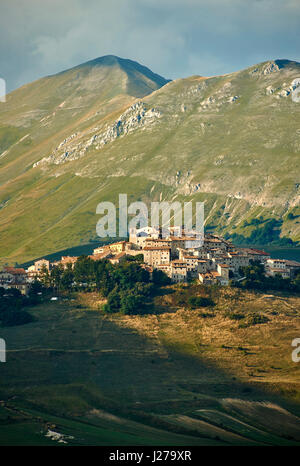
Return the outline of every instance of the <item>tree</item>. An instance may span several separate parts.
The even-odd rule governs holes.
[[[31,284],[29,294],[32,296],[37,295],[37,294],[42,292],[43,286],[41,282],[39,280],[35,279],[33,283]]]
[[[114,275],[114,280],[118,285],[120,289],[128,289],[134,286],[136,282],[140,282],[149,283],[150,279],[150,275],[148,271],[141,267],[138,263],[132,262],[124,262],[115,268]]]
[[[106,260],[100,260],[95,262],[95,278],[97,290],[101,292],[103,296],[107,296],[114,289],[115,283],[113,276],[114,268],[111,263]]]
[[[130,315],[138,313],[143,305],[143,296],[135,294],[129,293],[131,294],[125,293],[123,293],[121,298],[121,302],[120,311],[124,314]]]
[[[300,291],[300,272],[299,272],[293,281],[294,282],[292,282],[296,290],[296,291]]]
[[[61,278],[64,271],[64,268],[62,264],[60,264],[58,265],[53,267],[51,271],[51,282],[52,286],[58,290],[60,289],[61,282]]]
[[[95,275],[95,263],[91,258],[84,255],[81,255],[77,260],[74,267],[74,277],[76,282],[79,283],[85,283],[90,284],[94,283],[96,278]]]
[[[63,271],[60,281],[62,289],[66,290],[70,290],[74,281],[74,274],[71,263],[67,263],[67,268]]]
[[[121,301],[119,292],[117,288],[114,288],[110,293],[108,296],[108,299],[106,304],[105,305],[104,310],[109,313],[116,313],[120,311]]]
[[[161,286],[168,285],[171,283],[171,279],[162,271],[157,269],[154,269],[152,275],[152,279],[154,284],[158,286]]]
[[[48,268],[47,268],[45,264],[43,264],[41,270],[39,274],[39,277],[40,281],[45,288],[46,288],[50,287],[51,283],[51,279]]]
[[[144,262],[144,258],[143,254],[138,254],[134,256],[132,256],[130,255],[126,257],[126,261],[131,262],[135,262],[142,263]]]

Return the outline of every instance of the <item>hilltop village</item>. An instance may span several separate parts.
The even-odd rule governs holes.
[[[183,229],[177,230],[170,228],[167,233],[151,227],[147,227],[137,230],[133,228],[130,232],[128,241],[120,241],[100,246],[94,249],[93,254],[87,257],[95,261],[107,260],[112,264],[119,264],[129,259],[130,256],[139,256],[140,264],[151,274],[155,268],[165,273],[173,283],[187,282],[194,279],[205,285],[218,284],[224,286],[228,285],[231,279],[239,280],[244,279],[241,275],[241,267],[249,266],[253,260],[264,265],[265,275],[271,277],[278,275],[284,278],[294,279],[300,271],[300,263],[295,261],[280,259],[272,259],[268,253],[258,249],[237,247],[230,242],[219,236],[211,234],[206,234],[201,242],[197,237],[186,234]],[[38,280],[42,270],[50,270],[59,265],[65,269],[69,267],[73,267],[79,257],[73,256],[62,256],[60,260],[52,262],[45,259],[36,260],[32,265],[27,268],[4,267],[0,274],[0,286],[7,289],[16,288],[23,294],[27,294],[31,284],[36,280]]]

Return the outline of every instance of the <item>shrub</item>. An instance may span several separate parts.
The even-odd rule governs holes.
[[[154,284],[160,286],[167,285],[171,283],[171,280],[163,271],[155,269],[153,270],[152,279]]]
[[[268,322],[269,320],[267,316],[256,313],[253,313],[247,317],[247,320],[239,325],[240,328],[245,328],[253,325],[262,324]]]
[[[121,301],[119,293],[117,289],[116,288],[110,292],[108,296],[107,302],[104,306],[104,311],[110,313],[116,313],[120,311]]]
[[[225,318],[226,317],[232,320],[240,320],[245,318],[245,315],[240,313],[228,312],[226,312],[225,314]]]
[[[194,309],[200,307],[205,307],[214,306],[214,304],[215,304],[213,300],[207,297],[206,297],[193,296],[188,299],[188,304],[190,308]]]
[[[215,317],[215,314],[213,313],[201,313],[199,314],[201,318],[211,318]]]
[[[143,297],[140,295],[130,294],[126,294],[124,293],[121,299],[121,311],[123,314],[130,315],[141,313],[141,308],[143,304]]]

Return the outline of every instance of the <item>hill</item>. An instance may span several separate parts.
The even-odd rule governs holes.
[[[240,243],[261,244],[265,243],[298,244],[300,240],[299,175],[299,105],[290,98],[300,71],[300,63],[284,60],[268,61],[228,75],[205,78],[198,76],[168,82],[137,63],[110,56],[97,59],[53,76],[44,78],[14,91],[0,108],[0,203],[1,257],[9,261],[22,261],[96,239],[96,205],[103,200],[117,202],[119,193],[127,193],[130,200],[203,200],[205,204],[206,228],[230,236]]]
[[[107,315],[102,312],[103,300],[97,293],[63,295],[56,301],[52,302],[49,295],[44,295],[42,303],[29,310],[36,320],[20,327],[1,327],[1,335],[7,342],[7,362],[1,366],[0,401],[0,444],[41,444],[58,443],[59,437],[51,441],[51,432],[57,432],[70,445],[295,445],[300,443],[299,416],[299,366],[291,358],[291,342],[299,333],[299,298],[295,295],[269,295],[233,289],[217,289],[191,285],[187,287],[173,285],[162,290],[155,298],[155,308],[151,314],[137,315]],[[192,295],[210,292],[215,305],[191,310],[186,307],[187,299]],[[267,322],[254,325],[248,320],[253,311],[266,317]]]

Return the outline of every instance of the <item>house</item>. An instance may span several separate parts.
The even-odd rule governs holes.
[[[290,270],[286,268],[281,268],[275,267],[277,268],[268,267],[266,271],[266,275],[269,276],[273,277],[277,275],[279,275],[283,278],[290,278]]]
[[[106,249],[102,252],[100,252],[95,254],[95,250],[94,249],[94,254],[89,256],[92,260],[96,261],[97,260],[101,260],[108,259],[112,257],[112,252],[108,249]]]
[[[134,256],[141,255],[142,253],[142,252],[139,246],[133,243],[127,242],[125,246],[125,251],[127,255]]]
[[[178,260],[174,260],[170,263],[171,267],[171,275],[170,277],[173,282],[177,283],[187,281],[187,266],[185,262]]]
[[[68,264],[72,264],[71,265],[73,269],[76,262],[77,262],[78,258],[77,256],[62,256],[60,262],[63,266],[65,270],[68,266]]]
[[[109,251],[108,245],[104,245],[94,249],[93,251],[93,255],[96,255],[104,253],[105,251]]]
[[[265,262],[270,258],[270,254],[269,254],[264,251],[251,248],[242,248],[244,253],[250,256],[251,260],[262,262]]]
[[[176,260],[174,260],[169,263],[157,265],[154,268],[160,270],[166,274],[173,282],[178,283],[187,281],[187,275],[188,273],[186,263],[182,261]]]
[[[30,287],[30,283],[25,282],[21,283],[12,282],[10,283],[4,283],[0,284],[0,286],[4,288],[5,289],[18,289],[22,295],[27,295],[29,291]]]
[[[153,238],[159,238],[161,235],[161,231],[159,228],[151,227],[147,226],[139,229],[133,228],[130,229],[129,234],[129,242],[133,243],[139,246],[140,247],[144,247],[145,245],[145,239],[150,237]]]
[[[170,263],[166,263],[168,264],[163,264],[157,265],[155,268],[158,270],[162,270],[160,271],[164,272],[170,279],[171,277],[172,268]]]
[[[0,270],[0,282],[7,282],[7,283],[11,282],[18,283],[22,283],[26,282],[27,276],[26,272],[24,268],[6,267],[5,266],[1,272]]]
[[[26,270],[27,278],[28,282],[32,282],[36,280],[38,278],[39,272],[36,271],[35,265],[30,265]]]
[[[266,273],[268,276],[272,276],[279,275],[283,278],[291,278],[291,271],[289,267],[287,266],[287,262],[289,262],[284,259],[268,259],[266,262]]]
[[[14,288],[19,290],[22,294],[27,295],[30,285],[28,282],[27,275],[26,271],[22,268],[4,267],[0,274],[0,286],[6,288],[4,289],[9,289]]]
[[[127,253],[123,251],[118,254],[114,255],[113,257],[109,258],[110,263],[114,264],[118,264],[126,260],[127,254]]]
[[[212,235],[207,235],[204,239],[204,247],[209,248],[207,249],[218,248],[225,250],[226,250],[226,244],[224,241],[224,240]]]
[[[144,262],[149,265],[154,266],[160,265],[161,264],[165,264],[170,262],[171,253],[171,249],[168,247],[145,247],[142,251],[142,252],[144,256]]]
[[[227,285],[229,281],[229,275],[230,269],[228,265],[226,264],[217,264],[217,271],[220,276],[219,280],[223,286],[224,282],[226,282]]]
[[[239,251],[232,251],[227,253],[228,254],[227,259],[222,258],[222,262],[223,262],[232,267],[232,269],[236,272],[238,272],[240,267],[244,267],[249,266],[250,262],[250,260],[254,260],[247,254],[245,254]]]
[[[270,259],[272,258],[268,259],[266,265],[268,268],[279,269],[285,269],[286,267],[286,260],[284,259]]]
[[[198,266],[199,260],[196,256],[190,255],[183,255],[182,259],[181,259],[186,265],[187,271],[191,277],[197,277],[198,270]]]
[[[214,283],[214,279],[213,275],[209,272],[204,272],[206,273],[199,273],[198,276],[200,283],[204,284],[205,285],[212,285]]]
[[[21,283],[12,283],[10,287],[11,288],[18,289],[22,295],[27,295],[29,291],[31,285],[29,283],[25,282]]]
[[[124,241],[120,241],[115,243],[108,244],[108,247],[112,253],[117,254],[123,252],[125,249],[126,243],[125,239]]]
[[[300,274],[300,263],[296,261],[290,260],[286,260],[286,266],[289,270],[290,272],[290,276],[293,280],[297,275],[299,272]]]
[[[187,250],[193,253],[193,255],[194,255],[201,259],[207,259],[208,250],[206,248],[202,247],[198,248],[188,248]]]
[[[40,259],[36,261],[35,260],[34,265],[35,271],[39,273],[42,269],[46,267],[46,268],[49,272],[50,268],[50,261],[45,259]]]
[[[171,236],[168,238],[171,242],[171,252],[173,257],[179,257],[179,249],[185,249],[186,244],[185,241],[185,237]]]
[[[199,273],[198,277],[200,282],[200,283],[208,285],[219,284],[223,286],[229,285],[228,284],[229,280],[224,276],[223,276],[217,271],[208,271],[210,272],[203,273]]]
[[[209,260],[205,259],[202,259],[195,255],[189,254],[180,249],[180,255],[179,260],[184,262],[186,265],[189,276],[193,278],[197,278],[199,272],[205,272],[208,270],[209,266]]]
[[[170,239],[156,238],[146,238],[145,241],[145,246],[143,247],[167,247],[171,248],[171,241]]]

